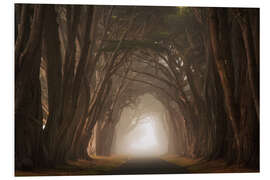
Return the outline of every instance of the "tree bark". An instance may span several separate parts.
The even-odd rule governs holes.
[[[242,15],[239,19],[238,21],[240,25],[242,31],[242,35],[244,43],[247,60],[247,65],[249,81],[252,94],[252,97],[255,105],[257,116],[257,120],[259,120],[259,73],[258,71],[259,69],[256,63],[256,59],[255,50],[254,41],[251,29],[250,21],[249,19],[248,12],[244,11]]]
[[[58,161],[58,157],[55,156],[58,149],[57,145],[57,141],[59,128],[59,124],[61,113],[60,101],[62,97],[61,94],[61,80],[62,78],[61,63],[60,42],[58,34],[58,29],[57,16],[54,5],[45,5],[45,19],[44,24],[45,22],[44,31],[44,54],[47,61],[47,65],[48,99],[49,113],[48,117],[45,130],[46,144],[47,150],[49,154],[48,160],[52,165],[55,164],[55,161]]]
[[[31,26],[31,30],[29,34],[29,38],[26,44],[22,45],[23,42],[16,43],[15,52],[16,61],[19,62],[20,65],[15,66],[15,72],[16,76],[15,83],[15,166],[18,168],[32,168],[39,165],[39,161],[38,156],[40,149],[40,142],[42,122],[41,93],[40,83],[39,76],[40,72],[41,50],[41,44],[39,43],[41,39],[42,26],[43,18],[43,8],[39,5],[34,5],[30,7],[33,9],[33,14]],[[28,36],[24,34],[28,32],[22,29],[30,29],[27,25],[23,23],[26,27],[22,26],[20,28],[21,33],[19,36],[23,37]],[[22,14],[24,21],[30,21],[31,15],[26,12]],[[25,160],[32,163],[26,167]],[[25,6],[22,8],[26,8]]]
[[[238,118],[235,105],[233,93],[233,87],[231,83],[225,66],[227,61],[231,61],[231,52],[228,34],[225,30],[228,28],[227,19],[227,10],[225,9],[209,8],[209,27],[211,43],[215,62],[221,82],[222,87],[223,89],[225,106],[228,117],[231,123],[235,141],[237,154],[236,157],[239,158],[240,156],[240,142],[239,131],[237,123]],[[239,159],[236,160],[239,162]]]

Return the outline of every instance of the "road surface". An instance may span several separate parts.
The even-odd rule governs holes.
[[[135,174],[171,174],[188,173],[188,171],[184,168],[168,162],[164,160],[157,158],[134,158],[130,159],[125,163],[121,165],[108,173],[111,174],[118,175]]]

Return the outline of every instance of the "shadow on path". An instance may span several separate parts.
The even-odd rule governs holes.
[[[137,174],[175,174],[188,173],[188,172],[185,168],[172,164],[161,159],[155,158],[134,158],[129,160],[125,163],[109,172],[107,173],[109,174],[114,175],[118,175]]]

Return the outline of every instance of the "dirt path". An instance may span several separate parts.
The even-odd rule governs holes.
[[[134,159],[130,159],[125,163],[116,168],[108,173],[109,174],[157,174],[171,174],[188,173],[188,171],[184,168],[174,164],[167,162],[164,160],[156,158],[132,158]]]

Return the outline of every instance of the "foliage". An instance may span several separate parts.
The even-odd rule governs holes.
[[[119,45],[119,49],[122,50],[128,50],[145,49],[149,49],[154,50],[160,52],[165,52],[167,49],[158,44],[157,41],[149,40],[124,40],[121,42],[117,40],[107,40],[105,44],[105,47],[101,50],[105,52],[110,52],[114,51]]]

